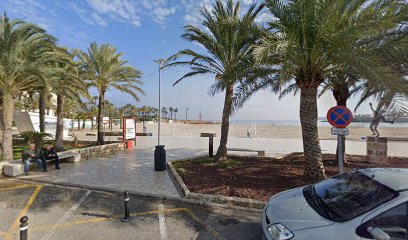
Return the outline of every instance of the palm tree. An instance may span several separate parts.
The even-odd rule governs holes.
[[[162,114],[162,118],[167,118],[168,112],[166,107],[162,107],[162,111],[161,109]]]
[[[51,92],[57,95],[57,105],[56,109],[57,121],[55,137],[55,147],[57,151],[63,151],[64,149],[63,135],[64,127],[64,108],[65,102],[68,99],[82,105],[81,97],[90,98],[86,84],[79,78],[78,70],[73,60],[73,55],[71,54],[65,49],[60,48],[55,51],[56,59],[54,63],[50,64],[47,77],[51,90]]]
[[[12,126],[14,106],[14,102],[18,95],[25,91],[35,91],[40,89],[44,81],[44,75],[43,70],[44,64],[50,56],[55,46],[55,38],[47,34],[44,30],[37,26],[20,20],[15,20],[11,21],[5,14],[4,17],[0,17],[0,98],[2,102],[1,127],[2,125],[2,142],[3,160],[9,161],[13,159],[12,138]]]
[[[169,107],[170,115],[170,119],[174,118],[173,117],[173,111],[174,111],[173,107]]]
[[[255,44],[263,29],[255,24],[255,19],[260,11],[263,9],[263,5],[252,4],[245,13],[241,16],[239,0],[236,4],[229,0],[225,6],[222,0],[217,0],[213,6],[213,10],[211,11],[204,7],[202,11],[202,16],[204,20],[201,23],[202,28],[189,25],[184,27],[184,33],[182,37],[191,42],[197,43],[204,47],[207,53],[201,53],[188,49],[179,51],[178,53],[168,59],[164,67],[175,66],[190,66],[191,71],[183,76],[173,84],[178,84],[181,80],[198,75],[206,75],[211,74],[215,76],[216,83],[211,86],[209,93],[211,95],[225,91],[224,107],[222,116],[221,135],[220,144],[216,156],[217,161],[221,161],[227,159],[227,146],[229,127],[229,118],[233,111],[232,107],[234,91],[234,87],[248,77],[250,73],[255,71],[255,62],[253,56],[252,45]],[[184,57],[188,58],[187,60],[177,61],[177,57]]]
[[[103,119],[105,96],[106,91],[111,88],[114,88],[120,91],[131,95],[136,101],[140,100],[138,94],[145,94],[139,86],[143,84],[140,80],[141,72],[131,66],[127,65],[127,61],[122,60],[123,52],[118,53],[116,48],[108,44],[103,44],[99,46],[95,43],[92,43],[86,52],[79,50],[74,51],[81,62],[80,67],[83,75],[83,79],[92,86],[96,87],[99,95],[98,108],[98,116],[97,120],[98,128],[97,144],[101,145],[104,144],[103,125],[102,123]]]
[[[109,119],[108,127],[111,131],[112,129],[113,124],[112,123],[113,119],[113,115],[116,110],[116,108],[114,104],[106,100],[105,101],[105,113],[108,115]]]
[[[174,108],[173,112],[174,110],[174,116],[175,114],[174,119],[177,120],[177,116],[178,108]]]
[[[270,13],[277,19],[269,23],[269,30],[256,48],[257,59],[262,63],[277,66],[279,73],[272,85],[273,90],[278,91],[287,87],[284,91],[292,91],[294,87],[300,90],[300,117],[302,130],[303,144],[306,162],[304,176],[306,181],[315,181],[325,178],[317,127],[317,90],[330,74],[347,63],[353,65],[355,73],[367,75],[376,75],[378,65],[373,66],[369,64],[371,59],[365,52],[370,44],[393,34],[406,15],[407,9],[401,2],[380,0],[376,1],[365,0],[361,1],[355,0],[298,1],[268,0],[266,2]],[[253,89],[260,89],[260,83]]]
[[[127,104],[121,108],[123,108],[124,115],[125,117],[129,117],[136,118],[137,116],[137,111],[138,113],[136,106],[135,106],[131,104]]]

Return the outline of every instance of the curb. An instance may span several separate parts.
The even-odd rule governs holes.
[[[182,192],[187,199],[192,199],[197,200],[200,202],[213,203],[220,204],[224,205],[228,207],[240,207],[259,210],[262,210],[265,204],[265,202],[248,198],[232,197],[220,195],[206,194],[191,192],[187,187],[180,176],[175,169],[171,162],[168,162],[169,175],[175,184],[178,189]],[[198,157],[189,158],[176,161],[190,160]]]
[[[258,209],[247,208],[238,206],[227,206],[223,204],[219,204],[211,202],[203,201],[199,201],[196,199],[190,199],[174,197],[161,194],[154,194],[150,193],[140,192],[129,190],[128,192],[133,195],[138,195],[136,196],[151,198],[155,198],[177,202],[183,203],[194,204],[198,205],[211,207],[216,208],[223,208],[239,210],[250,211],[254,211],[259,212]],[[90,190],[96,192],[103,192],[112,194],[116,194],[122,196],[125,190],[120,190],[112,188],[104,187],[93,187],[81,184],[61,183],[57,183],[46,181],[28,179],[10,178],[7,177],[2,179],[5,180],[16,181],[37,184],[42,184],[48,186],[71,188],[85,190]]]

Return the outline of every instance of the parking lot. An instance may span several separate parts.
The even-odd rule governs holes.
[[[29,219],[29,239],[126,239],[261,239],[261,228],[259,222],[260,212],[240,209],[225,208],[216,206],[200,205],[180,200],[167,200],[136,195],[131,195],[129,203],[132,222],[124,223],[120,221],[124,214],[124,198],[121,192],[105,192],[82,188],[74,188],[4,179],[0,181],[0,238],[5,240],[18,239],[20,217],[27,215]]]

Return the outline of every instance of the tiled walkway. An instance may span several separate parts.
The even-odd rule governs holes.
[[[166,171],[160,172],[154,172],[154,147],[157,143],[157,138],[151,137],[139,137],[136,149],[101,158],[92,159],[73,164],[67,163],[61,165],[62,169],[57,171],[50,167],[50,171],[46,173],[32,173],[27,177],[19,177],[22,179],[34,179],[48,182],[81,185],[98,188],[108,188],[118,190],[169,196],[175,197],[179,197],[178,193]],[[302,151],[302,142],[298,139],[261,139],[231,138],[228,143],[229,147],[241,147],[253,149],[265,149],[267,156],[278,156],[290,152],[297,152]],[[208,139],[197,137],[161,137],[161,143],[166,145],[168,161],[186,158],[194,156],[207,154],[208,149]],[[395,156],[406,156],[406,143],[400,143],[396,142],[389,145],[389,154]],[[365,154],[365,142],[347,142],[347,151],[351,154]],[[321,141],[322,149],[325,153],[335,153],[336,145],[336,141]],[[214,139],[214,153],[218,146],[219,138]]]
[[[180,197],[167,172],[167,171],[158,172],[154,171],[154,148],[136,148],[135,150],[127,151],[106,157],[87,160],[72,164],[71,163],[61,164],[62,169],[58,171],[49,166],[49,171],[45,173],[30,172],[30,176],[23,176],[19,179],[29,179],[43,181],[53,183],[61,183],[100,188],[108,188],[118,190],[169,196],[174,197]],[[171,149],[167,151],[167,157],[169,161],[177,159],[190,157],[196,155],[203,154],[204,151],[188,149]]]

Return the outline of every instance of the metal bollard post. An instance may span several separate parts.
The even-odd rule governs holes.
[[[28,238],[28,225],[27,220],[28,222],[28,217],[26,216],[24,216],[20,218],[20,240],[27,240]]]
[[[124,222],[130,222],[131,220],[131,218],[129,212],[129,194],[126,190],[124,193],[125,209],[125,214],[124,218],[121,218],[121,221]]]
[[[211,135],[209,138],[209,158],[212,158],[213,156],[213,138]]]

